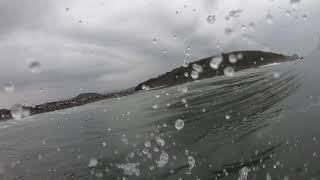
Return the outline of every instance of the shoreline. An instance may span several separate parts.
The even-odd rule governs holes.
[[[91,93],[87,93],[81,94],[74,98],[66,100],[58,101],[51,102],[33,106],[22,106],[22,108],[30,113],[28,116],[44,113],[56,111],[84,105],[95,102],[110,99],[127,96],[140,92],[132,90],[134,91],[120,92],[112,93],[104,95],[103,94]],[[11,114],[11,110],[5,109],[0,109],[0,122],[6,121],[12,119],[14,119]]]
[[[25,111],[28,114],[22,117],[31,116],[37,114],[55,111],[83,105],[94,102],[109,99],[131,95],[141,91],[155,89],[182,84],[187,82],[224,75],[225,68],[232,68],[233,72],[271,64],[297,60],[298,59],[304,59],[298,55],[288,56],[271,52],[255,51],[233,51],[235,52],[223,53],[221,55],[208,57],[197,61],[191,62],[184,66],[178,67],[168,72],[143,82],[134,87],[119,91],[106,94],[90,93],[83,93],[71,99],[64,100],[45,103],[33,106],[20,106],[18,110]],[[0,109],[0,122],[12,119],[11,110],[5,109]],[[212,68],[212,62],[215,58],[220,58],[217,68]],[[230,56],[235,56],[238,60],[235,62],[230,62]],[[192,77],[192,74],[196,74],[198,77]],[[242,57],[238,59],[239,55]]]

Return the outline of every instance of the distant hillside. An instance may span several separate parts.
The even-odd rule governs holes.
[[[93,98],[103,97],[103,95],[102,94],[94,93],[82,93],[84,94],[79,94],[79,95],[73,98],[73,100],[81,100]]]
[[[171,71],[159,76],[155,78],[150,79],[136,86],[135,90],[141,90],[146,88],[154,88],[166,86],[170,86],[180,84],[197,79],[202,79],[211,77],[215,76],[224,75],[224,71],[226,67],[231,67],[231,70],[237,71],[241,70],[260,66],[273,63],[280,62],[295,60],[299,59],[299,56],[296,55],[292,56],[285,56],[285,55],[268,52],[258,51],[235,51],[237,52],[232,52],[220,55],[221,56],[214,56],[199,60],[177,68]],[[221,61],[219,64],[219,57]]]
[[[71,99],[51,102],[33,106],[22,106],[23,110],[28,111],[28,115],[32,115],[47,112],[59,110],[82,105],[101,100],[124,96],[136,93],[138,91],[146,88],[145,85],[149,88],[153,88],[165,86],[170,86],[179,84],[194,80],[195,79],[200,79],[223,75],[226,67],[228,67],[235,71],[259,66],[272,63],[295,60],[299,59],[298,55],[288,56],[269,52],[255,51],[240,51],[207,58],[187,64],[186,65],[175,69],[160,76],[141,83],[134,88],[129,88],[124,90],[106,94],[90,93],[83,93]],[[6,109],[0,109],[0,120],[12,119],[11,111]]]

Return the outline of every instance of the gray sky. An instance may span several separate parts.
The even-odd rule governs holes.
[[[181,65],[184,59],[191,61],[218,54],[220,50],[216,45],[221,44],[222,51],[228,51],[253,49],[268,50],[288,54],[298,53],[300,55],[306,55],[314,49],[319,42],[320,12],[320,0],[302,0],[293,4],[288,0],[157,0],[45,0],[0,0],[0,84],[3,88],[7,82],[12,82],[15,86],[15,91],[10,93],[0,89],[0,108],[9,108],[14,104],[34,104],[68,98],[84,92],[106,92],[129,87]],[[35,61],[41,63],[40,72],[34,73],[30,72],[29,63]],[[240,10],[237,16],[226,21],[226,17],[232,10]],[[207,22],[208,15],[215,15],[216,21],[211,24]],[[231,28],[233,33],[225,34],[225,28]],[[191,55],[187,56],[184,52],[189,46]],[[267,17],[272,17],[272,23],[268,22]],[[153,38],[157,38],[157,44],[153,43]],[[250,23],[255,25],[250,28]]]

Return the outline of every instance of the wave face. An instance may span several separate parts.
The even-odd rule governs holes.
[[[192,81],[197,80],[219,76],[223,75],[231,71],[238,71],[272,64],[277,63],[300,60],[300,57],[296,55],[292,56],[287,56],[270,52],[256,51],[234,51],[236,52],[224,53],[223,54],[206,58],[196,61],[190,63],[186,62],[182,66],[172,70],[155,78],[150,79],[138,85],[134,90],[143,90],[147,88],[151,88],[152,89],[160,87],[167,87],[181,84]]]
[[[274,66],[262,67],[238,72],[232,77],[223,76],[196,81],[176,86],[143,92],[117,99],[110,99],[75,108],[32,116],[19,121],[13,120],[1,123],[0,142],[1,147],[0,158],[1,176],[5,179],[159,179],[175,180],[180,178],[185,179],[264,179],[269,176],[273,179],[308,179],[319,176],[318,168],[320,164],[319,157],[318,130],[317,115],[318,101],[304,101],[306,97],[306,92],[300,90],[304,80],[296,64],[291,62]]]

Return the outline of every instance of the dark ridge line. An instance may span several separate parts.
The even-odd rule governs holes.
[[[49,112],[70,108],[80,106],[91,103],[103,100],[121,97],[130,95],[134,94],[143,90],[142,86],[146,85],[154,89],[182,84],[193,80],[190,76],[186,77],[183,75],[186,71],[190,74],[192,70],[192,66],[195,64],[202,66],[203,72],[199,74],[199,79],[203,79],[212,77],[216,76],[220,76],[224,74],[223,68],[229,66],[233,67],[235,71],[251,68],[257,67],[268,64],[272,63],[279,62],[291,61],[301,59],[298,55],[288,56],[283,55],[269,52],[257,51],[236,51],[233,52],[222,54],[223,60],[217,70],[212,69],[209,64],[212,58],[218,56],[214,56],[192,62],[186,67],[179,67],[171,71],[157,77],[158,78],[153,78],[139,84],[135,87],[120,91],[107,94],[89,93],[80,94],[72,99],[57,101],[55,101],[33,106],[22,106],[23,110],[27,110],[30,112],[30,116],[32,115]],[[12,119],[11,110],[5,109],[0,109],[0,122],[7,120]],[[232,65],[228,60],[231,54],[237,55],[242,53],[243,59]]]

